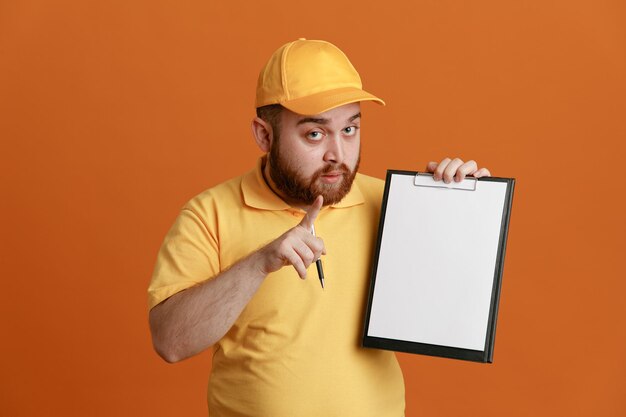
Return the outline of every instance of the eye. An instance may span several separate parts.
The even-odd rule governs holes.
[[[318,141],[322,139],[323,135],[321,131],[311,131],[306,134],[307,139]]]
[[[357,126],[349,126],[345,128],[344,127],[343,131],[346,136],[351,136],[355,135],[358,128]]]

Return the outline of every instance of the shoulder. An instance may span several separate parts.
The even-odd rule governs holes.
[[[231,210],[239,208],[243,205],[243,201],[241,191],[241,183],[244,175],[241,175],[207,189],[195,196],[191,199],[183,206],[183,210],[188,210],[194,212],[198,217],[203,218],[210,217],[218,211],[225,210]]]
[[[358,186],[366,201],[371,202],[378,204],[382,199],[384,188],[385,183],[383,180],[360,173],[356,173],[355,182]]]
[[[379,188],[384,188],[384,180],[370,176],[361,173],[357,173],[356,178],[355,176],[355,181],[360,185],[362,184],[368,187]]]

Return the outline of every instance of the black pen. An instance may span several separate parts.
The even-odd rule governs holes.
[[[321,284],[321,286],[324,290],[324,275],[322,265],[321,258],[318,258],[315,263],[316,263],[317,270],[319,279]],[[314,225],[312,225],[311,229],[313,236],[316,236],[315,232]]]

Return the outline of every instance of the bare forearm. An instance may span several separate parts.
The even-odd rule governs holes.
[[[155,349],[167,362],[177,362],[201,352],[219,340],[230,328],[259,287],[266,275],[262,267],[261,254],[256,252],[235,263],[232,267],[210,280],[174,295],[155,307],[150,312],[150,325]]]

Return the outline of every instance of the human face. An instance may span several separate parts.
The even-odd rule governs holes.
[[[284,109],[281,115],[280,134],[275,137],[270,149],[268,163],[266,168],[276,190],[291,205],[311,205],[318,195],[323,195],[325,205],[338,203],[349,192],[358,168],[360,157],[360,103],[352,103],[315,115],[300,115]]]

